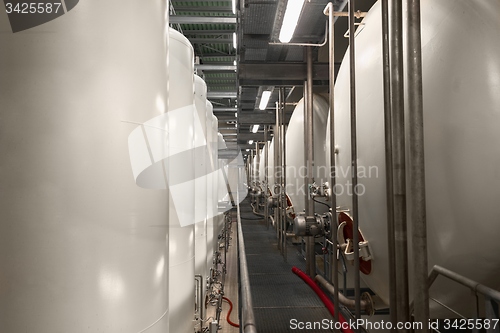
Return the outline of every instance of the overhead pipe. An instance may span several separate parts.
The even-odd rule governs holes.
[[[314,149],[313,126],[313,101],[312,88],[313,84],[312,71],[312,47],[306,47],[307,71],[307,79],[305,83],[305,105],[304,112],[305,140],[304,144],[305,150],[305,161],[307,173],[305,200],[305,216],[311,216],[314,214],[314,202],[313,202],[309,192],[309,187],[313,182],[313,171]],[[316,274],[316,271],[314,245],[314,236],[309,236],[305,238],[306,244],[306,273],[313,278]]]
[[[409,164],[411,203],[412,239],[412,251],[414,267],[413,278],[414,284],[413,288],[414,314],[415,321],[425,323],[429,321],[429,291],[427,285],[428,264],[427,259],[426,199],[425,192],[425,172],[424,149],[422,72],[421,26],[420,17],[420,0],[407,0],[408,15],[407,44],[408,101],[409,113]],[[425,324],[421,332],[430,332]]]
[[[336,226],[337,217],[336,210],[337,205],[336,200],[336,194],[334,190],[336,187],[336,182],[335,171],[336,167],[335,150],[335,124],[334,101],[335,76],[334,55],[334,7],[332,2],[329,2],[324,10],[324,14],[328,16],[328,32],[329,54],[329,90],[330,126],[330,194],[330,202],[332,218],[332,225]],[[338,246],[337,233],[333,231],[330,235],[330,240],[332,244],[332,253],[330,256],[331,278],[335,286],[339,286],[338,275],[338,258],[337,260]],[[337,323],[338,322],[339,304],[339,297],[338,288],[333,291],[335,314],[334,318]]]
[[[382,21],[383,81],[384,105],[384,125],[385,147],[386,183],[386,199],[388,247],[389,275],[389,297],[390,319],[395,328],[397,321],[396,276],[396,256],[394,226],[394,204],[392,150],[392,133],[391,129],[392,125],[391,102],[390,82],[391,78],[390,76],[389,31],[389,0],[381,0]],[[391,333],[397,330],[391,327]]]
[[[398,309],[397,314],[397,322],[408,322],[410,318],[409,313],[408,259],[407,248],[406,193],[406,178],[404,108],[403,46],[402,7],[402,2],[399,0],[391,0],[390,5],[390,56],[391,78],[391,94],[392,132],[393,156],[394,223],[396,266],[396,305]],[[400,330],[404,333],[408,330]]]
[[[354,275],[355,303],[355,315],[356,319],[361,318],[361,313],[360,300],[361,296],[360,291],[360,280],[359,245],[359,217],[358,200],[357,187],[358,183],[357,168],[357,134],[356,111],[356,92],[355,69],[355,21],[354,14],[355,0],[350,0],[348,5],[349,17],[349,57],[350,79],[350,107],[351,141],[351,154],[352,180],[353,192],[352,196],[353,218],[353,229]]]
[[[336,314],[333,305],[331,301],[314,281],[311,277],[296,267],[292,267],[292,272],[298,276],[311,287],[321,300],[324,304],[332,316]],[[354,333],[349,324],[341,314],[339,314],[339,322],[341,325],[341,331],[345,333]]]

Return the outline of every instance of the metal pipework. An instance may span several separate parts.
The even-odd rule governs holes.
[[[391,104],[390,81],[390,68],[389,45],[389,7],[388,0],[382,0],[381,4],[382,18],[382,40],[383,62],[383,80],[384,102],[384,124],[385,146],[386,178],[387,224],[388,246],[389,274],[389,288],[390,314],[391,322],[395,328],[397,320],[396,278],[395,247],[394,220],[393,176],[392,153],[392,134],[391,129],[392,125]],[[390,332],[397,331],[393,327]]]
[[[338,293],[337,289],[332,285],[324,278],[320,275],[316,275],[315,278],[316,282],[320,284],[326,291],[333,295],[336,293],[339,294],[339,303],[351,309],[355,309],[355,300],[348,298],[342,294]],[[375,310],[372,298],[368,292],[365,292],[361,301],[360,300],[360,305],[361,309],[369,316],[373,316]]]
[[[390,5],[390,45],[391,101],[392,123],[393,167],[394,213],[394,228],[395,240],[396,268],[397,322],[405,322],[409,321],[409,297],[408,274],[406,203],[405,129],[404,118],[403,55],[402,2],[399,0],[391,0]],[[404,328],[401,332],[407,332]]]
[[[352,176],[353,192],[352,196],[353,218],[353,229],[354,259],[354,278],[355,300],[355,316],[357,319],[361,318],[361,314],[360,301],[361,297],[360,290],[359,251],[359,233],[357,232],[359,229],[359,217],[358,202],[357,187],[358,183],[357,170],[357,134],[356,111],[356,92],[355,69],[355,21],[354,14],[355,0],[350,0],[348,5],[349,9],[349,50],[350,84],[350,100],[351,146],[351,156]]]
[[[334,219],[331,224],[337,225],[336,206],[336,195],[334,191],[336,183],[335,171],[336,167],[335,150],[335,127],[334,98],[335,79],[334,38],[334,10],[333,3],[330,1],[324,10],[324,14],[328,16],[328,32],[329,54],[329,86],[330,130],[330,189],[330,207],[332,207],[332,214]],[[338,270],[337,249],[338,245],[337,234],[332,232],[330,236],[330,240],[332,243],[332,250],[330,256],[330,267],[332,268],[331,275],[334,285],[338,287]],[[333,294],[334,298],[334,319],[337,323],[339,320],[339,294],[337,289],[335,289]]]
[[[313,97],[312,88],[313,84],[312,73],[312,47],[307,47],[306,51],[307,67],[307,80],[305,86],[305,101],[306,106],[304,110],[305,141],[304,145],[305,149],[305,161],[307,172],[305,202],[305,216],[312,216],[314,213],[314,203],[309,193],[309,185],[313,183],[314,149],[313,124]],[[310,277],[314,277],[316,274],[316,268],[314,246],[314,237],[306,237],[306,272]]]
[[[413,293],[414,305],[414,317],[416,322],[426,323],[429,319],[429,291],[427,285],[427,274],[428,270],[427,253],[426,203],[425,188],[424,134],[423,127],[423,102],[422,79],[421,27],[420,18],[420,0],[407,0],[408,15],[407,46],[408,97],[409,117],[409,156],[411,203],[412,231],[412,250],[414,269],[413,275],[414,279]],[[421,332],[429,332],[428,328],[425,324]]]
[[[265,190],[264,197],[264,202],[265,208],[264,206],[265,223],[268,230],[269,228],[269,207],[268,203],[269,195],[268,172],[269,157],[268,159],[269,152],[269,148],[268,135],[269,127],[266,125],[264,125],[264,153],[265,151],[264,158],[264,192]]]
[[[281,181],[280,177],[282,176],[281,168],[281,164],[280,143],[279,144],[280,136],[280,120],[279,103],[276,103],[275,123],[274,132],[274,177],[275,185],[272,192],[279,192],[273,194],[276,198],[277,207],[274,210],[274,214],[275,228],[277,235],[279,241],[280,237],[279,228],[281,219],[280,208],[281,204],[280,203],[281,188],[280,187]],[[278,249],[282,245],[278,240]]]
[[[286,234],[287,218],[287,214],[286,210],[288,205],[287,206],[286,185],[286,140],[285,133],[286,135],[285,114],[285,104],[286,100],[285,93],[285,87],[280,87],[279,92],[281,105],[280,106],[281,129],[280,134],[281,132],[282,154],[282,166],[283,170],[282,185],[282,223],[283,227],[282,230],[283,252],[284,260],[287,261],[287,241]]]

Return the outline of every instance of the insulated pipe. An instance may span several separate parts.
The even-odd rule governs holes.
[[[384,128],[386,177],[387,223],[388,245],[389,277],[389,285],[390,313],[391,323],[395,326],[397,322],[396,270],[396,259],[395,245],[394,222],[393,167],[392,162],[392,133],[391,129],[392,125],[391,104],[390,79],[389,27],[389,7],[388,0],[381,0],[382,14],[382,40],[383,80],[384,102]],[[395,328],[392,327],[391,332],[395,332]]]
[[[427,286],[427,274],[428,270],[427,255],[426,199],[425,194],[424,134],[423,125],[423,102],[422,79],[422,62],[420,8],[420,0],[407,0],[408,7],[407,52],[408,94],[409,122],[409,164],[411,203],[412,238],[413,267],[414,265],[413,282],[414,316],[416,322],[427,323],[429,318],[429,290]],[[425,324],[421,332],[429,332],[428,328]]]
[[[298,276],[311,287],[321,300],[324,304],[333,317],[335,311],[333,305],[331,301],[324,293],[314,281],[312,278],[296,267],[292,267],[292,272]],[[350,326],[343,316],[339,313],[339,322],[341,323],[342,329],[341,327],[342,332],[347,333],[355,333],[349,326]]]
[[[313,103],[312,88],[313,84],[312,79],[312,47],[306,47],[307,71],[307,80],[305,86],[305,106],[304,110],[305,142],[305,161],[307,172],[307,179],[305,189],[305,212],[306,216],[312,216],[314,213],[314,204],[309,194],[309,187],[313,182],[314,145],[313,128]],[[306,273],[313,278],[316,274],[315,260],[314,243],[314,237],[310,236],[306,238]]]
[[[354,12],[355,2],[354,0],[350,0],[348,5],[349,11],[349,48],[350,82],[350,114],[351,136],[351,165],[353,193],[352,194],[353,221],[354,271],[354,278],[355,300],[356,304],[355,309],[355,316],[357,319],[361,318],[360,298],[361,298],[360,292],[359,249],[359,217],[358,200],[357,187],[358,183],[357,168],[358,164],[357,147],[357,133],[356,110],[356,94],[355,71],[355,24]]]
[[[332,285],[324,278],[320,275],[316,275],[315,279],[317,283],[318,283],[327,290],[330,294],[334,295],[335,294],[339,295],[339,302],[343,305],[351,309],[355,309],[355,300],[348,298],[342,294],[338,293],[338,290]],[[371,304],[367,301],[365,300],[361,300],[360,302],[361,310],[366,311],[366,309],[370,307]]]
[[[336,166],[335,151],[335,134],[334,91],[335,87],[334,44],[334,10],[333,3],[330,1],[324,10],[324,14],[328,16],[328,25],[329,61],[329,91],[330,127],[330,190],[330,202],[332,218],[332,225],[337,227],[337,218],[336,209],[337,205],[336,200],[336,194],[334,190],[336,185],[335,170]],[[334,253],[330,255],[330,261],[331,273],[334,285],[338,287],[338,268],[337,249],[338,245],[337,234],[336,232],[331,232],[330,239],[332,243],[332,251]],[[334,318],[336,322],[338,322],[339,302],[339,294],[336,288],[333,293],[335,313]]]
[[[394,218],[396,265],[396,275],[397,309],[397,322],[409,322],[408,260],[407,247],[406,194],[405,151],[404,105],[403,76],[402,9],[402,2],[399,0],[391,0],[390,25],[389,31],[390,35],[391,95],[392,128],[393,160]],[[404,333],[408,330],[402,330]]]

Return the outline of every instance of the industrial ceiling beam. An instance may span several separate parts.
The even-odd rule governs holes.
[[[240,112],[238,117],[238,121],[240,125],[247,124],[253,124],[270,125],[274,125],[276,121],[274,112]],[[285,114],[285,122],[288,123],[291,117],[291,114]]]
[[[189,41],[193,44],[198,44],[202,43],[209,44],[231,44],[233,43],[233,39],[231,38],[232,39],[225,38],[227,39],[219,38],[189,38],[188,36]]]
[[[229,107],[214,107],[213,110],[213,112],[225,112],[229,113],[233,112],[237,112],[238,109],[237,108]]]
[[[232,16],[190,16],[174,15],[169,16],[169,23],[172,24],[236,24],[236,17]]]
[[[210,99],[219,99],[228,98],[232,99],[237,98],[237,92],[216,91],[215,91],[211,91],[207,92],[207,98]]]
[[[263,132],[251,133],[252,132],[246,133],[242,133],[240,132],[237,137],[239,141],[245,141],[252,140],[255,142],[260,141],[264,141],[264,134]]]
[[[208,71],[234,71],[238,68],[237,67],[236,65],[226,65],[208,64],[196,64],[195,67],[195,69],[199,70]]]
[[[235,31],[234,29],[228,30],[191,30],[183,29],[183,34],[186,35],[232,35]]]
[[[196,6],[176,5],[172,5],[173,9],[177,12],[223,12],[232,13],[232,7],[230,6]]]
[[[285,83],[290,81],[303,83],[307,76],[306,63],[239,63],[239,77],[241,85],[246,85],[253,82],[263,85],[275,82]],[[313,80],[322,80],[326,81],[329,79],[328,74],[328,63],[315,63],[313,66]]]

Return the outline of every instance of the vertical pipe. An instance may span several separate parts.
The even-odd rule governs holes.
[[[327,10],[329,26],[328,30],[329,50],[329,86],[330,130],[330,197],[331,213],[332,218],[331,225],[332,231],[330,235],[330,239],[332,243],[332,252],[330,266],[332,270],[332,281],[335,287],[334,298],[334,319],[337,323],[339,320],[339,316],[338,271],[338,266],[337,251],[338,244],[336,228],[337,227],[336,202],[336,194],[334,191],[336,183],[336,176],[335,172],[336,168],[335,147],[335,135],[334,100],[335,77],[334,56],[334,10],[333,3],[330,2],[325,10]]]
[[[259,171],[260,163],[259,142],[257,140],[255,143],[255,153],[256,151],[255,160],[255,176],[256,188],[260,190],[260,175]],[[255,210],[260,213],[260,205],[261,197],[260,195],[255,197],[256,202],[255,205]]]
[[[313,182],[313,166],[314,156],[313,127],[313,96],[312,89],[313,85],[312,78],[312,47],[307,47],[306,51],[307,61],[307,70],[306,93],[307,98],[306,100],[305,115],[306,113],[305,122],[306,129],[305,134],[305,160],[307,172],[305,204],[306,216],[312,216],[314,213],[314,203],[309,194],[309,187]],[[316,274],[314,246],[314,237],[310,236],[306,238],[306,263],[308,261],[306,273],[313,278]]]
[[[393,185],[394,193],[394,231],[395,235],[396,271],[397,310],[397,322],[409,322],[408,264],[407,251],[406,195],[405,160],[404,105],[403,78],[403,58],[402,29],[402,2],[399,0],[391,0],[390,13],[390,41],[391,45],[390,52],[391,78],[391,100],[393,147],[393,169],[394,181]],[[404,333],[408,330],[400,330]]]
[[[392,125],[391,108],[390,75],[389,38],[389,7],[388,0],[382,0],[382,39],[383,61],[383,78],[384,100],[384,123],[385,145],[386,190],[387,210],[388,257],[389,259],[389,285],[390,313],[391,323],[395,326],[397,322],[396,289],[395,247],[394,224],[393,178],[392,151],[392,136],[391,129]],[[391,332],[395,332],[395,328],[392,327]]]
[[[265,151],[264,158],[264,192],[265,190],[264,196],[265,212],[264,210],[266,228],[269,229],[269,209],[268,205],[269,193],[269,181],[268,177],[269,157],[269,147],[268,137],[269,127],[268,125],[264,125],[264,153]]]
[[[276,103],[276,121],[274,137],[274,146],[275,158],[274,162],[275,166],[275,188],[278,189],[278,193],[276,195],[277,201],[276,199],[277,206],[275,209],[275,226],[277,234],[278,242],[278,248],[280,249],[281,246],[280,239],[281,201],[281,180],[282,172],[281,168],[280,139],[280,122],[279,103]]]
[[[412,233],[412,248],[414,268],[414,282],[413,293],[415,322],[428,323],[429,313],[429,292],[427,286],[428,265],[427,260],[426,206],[425,184],[424,142],[423,119],[422,63],[421,50],[420,0],[407,0],[408,15],[407,58],[409,123],[409,131],[410,145],[409,145],[411,209]],[[428,328],[424,325],[423,333],[428,332]]]
[[[349,54],[350,76],[350,117],[351,129],[351,157],[352,189],[353,224],[354,262],[354,271],[355,303],[355,315],[357,319],[361,318],[360,293],[360,282],[359,259],[359,219],[358,202],[357,187],[358,183],[357,170],[357,141],[356,106],[356,93],[355,70],[355,26],[354,17],[355,5],[354,0],[350,0],[348,5],[349,11]]]
[[[283,254],[285,262],[287,261],[287,246],[286,241],[287,243],[286,232],[286,222],[287,224],[286,213],[287,204],[286,195],[286,141],[285,112],[285,101],[286,103],[285,88],[280,86],[279,92],[281,97],[280,98],[281,102],[280,109],[281,113],[282,129],[281,134],[282,132],[282,148],[283,156],[282,160],[283,172],[283,179],[282,183],[283,187],[283,196],[282,200],[283,204],[283,234],[282,238],[283,242]]]

